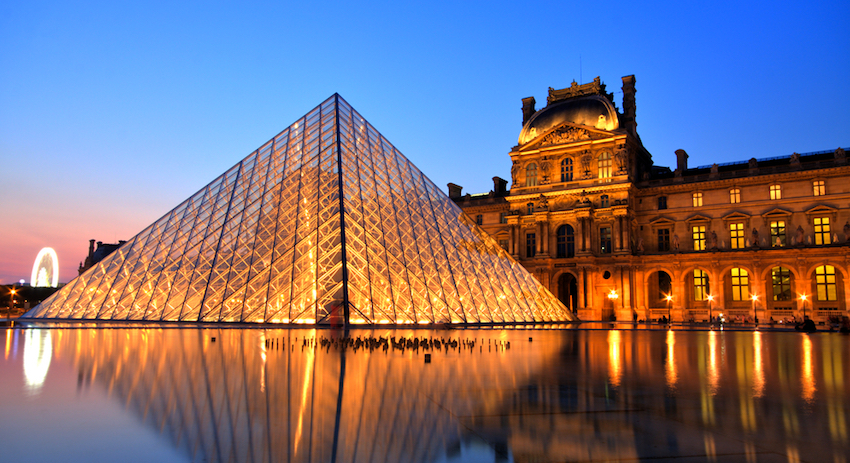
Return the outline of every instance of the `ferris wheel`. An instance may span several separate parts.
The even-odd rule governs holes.
[[[31,281],[31,286],[36,287],[58,287],[58,272],[59,274],[58,258],[56,253],[51,247],[44,247],[38,254],[35,260],[32,272]]]

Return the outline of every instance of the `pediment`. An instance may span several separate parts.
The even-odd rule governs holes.
[[[700,214],[696,214],[696,215],[690,217],[690,218],[686,219],[686,222],[690,223],[695,222],[710,222],[711,218],[708,217]]]
[[[592,140],[597,140],[612,137],[614,133],[593,127],[570,123],[563,123],[541,134],[536,135],[531,141],[522,147],[523,150],[540,148],[548,146],[561,145],[583,141]]]
[[[735,211],[721,218],[725,221],[736,221],[747,220],[751,218],[749,215],[741,213],[742,212]]]
[[[819,214],[833,214],[837,213],[838,209],[830,206],[822,205],[818,205],[804,212],[808,215]]]
[[[662,216],[659,216],[649,222],[651,226],[655,227],[659,226],[663,226],[674,225],[675,221],[666,217]]]
[[[769,217],[786,217],[792,215],[792,212],[779,208],[775,208],[762,214],[762,217],[768,218]]]

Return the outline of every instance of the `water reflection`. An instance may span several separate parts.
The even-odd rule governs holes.
[[[52,352],[51,333],[47,330],[26,330],[24,338],[23,369],[26,382],[26,390],[29,395],[37,396],[41,390],[50,366]]]
[[[31,347],[42,361],[71,365],[84,384],[101,384],[110,396],[192,461],[465,461],[476,455],[499,461],[656,459],[687,455],[698,459],[754,461],[779,456],[790,461],[846,461],[848,445],[846,386],[850,337],[831,334],[805,335],[797,333],[642,331],[390,331],[351,331],[351,339],[426,339],[441,341],[426,348],[390,343],[341,347],[343,333],[322,330],[193,329],[66,329],[23,331],[26,357]],[[6,353],[13,349],[10,332],[6,331]]]

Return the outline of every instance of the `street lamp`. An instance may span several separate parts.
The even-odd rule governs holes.
[[[756,304],[758,300],[758,295],[754,294],[752,296],[751,294],[752,306],[752,311],[754,318],[755,316],[756,323],[758,323],[758,319],[756,311]]]
[[[708,296],[707,294],[709,313],[709,319],[710,323],[713,323],[712,310],[712,302],[714,298],[714,296],[709,294]]]
[[[15,298],[17,291],[14,287],[11,290],[11,296],[10,298],[11,304],[9,308],[7,308],[7,318],[11,318],[11,312],[15,305]]]
[[[802,321],[805,321],[806,317],[806,306],[807,296],[806,294],[802,294],[800,297],[803,303],[803,314],[804,320]]]
[[[671,321],[671,304],[672,298],[673,298],[671,294],[667,294],[665,298],[667,303],[668,315],[668,323],[672,322]]]
[[[616,309],[614,302],[615,300],[619,298],[619,296],[616,290],[617,289],[612,289],[608,294],[607,296],[609,300],[611,300],[613,309]]]

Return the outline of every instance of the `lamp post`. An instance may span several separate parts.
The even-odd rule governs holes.
[[[11,311],[14,309],[15,305],[15,298],[17,291],[13,286],[10,293],[11,293],[10,301],[11,305],[7,308],[7,318],[11,318]]]
[[[712,309],[712,302],[714,298],[714,296],[710,294],[708,295],[707,295],[709,314],[709,320],[711,324],[713,324]]]
[[[757,322],[758,318],[756,312],[756,304],[758,300],[758,295],[754,294],[752,296],[751,294],[752,306],[752,312],[757,324]]]
[[[612,305],[612,310],[616,309],[615,308],[615,303],[614,301],[619,298],[619,296],[616,290],[617,289],[612,289],[608,294],[607,296],[610,301],[611,299]]]
[[[667,303],[668,315],[668,323],[672,322],[671,321],[671,304],[672,298],[673,298],[671,294],[667,294],[665,298]]]
[[[800,297],[801,301],[802,299],[803,307],[803,317],[804,317],[803,321],[805,321],[806,317],[806,307],[807,295],[803,294]]]

